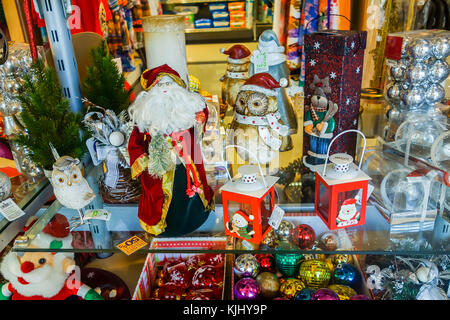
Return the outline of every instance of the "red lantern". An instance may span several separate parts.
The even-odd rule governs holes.
[[[273,211],[275,204],[275,192],[274,187],[279,178],[271,176],[264,176],[261,168],[259,165],[259,177],[258,174],[258,167],[251,165],[243,165],[238,170],[242,177],[234,182],[230,175],[230,181],[225,184],[220,190],[222,194],[223,212],[224,216],[225,234],[254,243],[259,244],[270,230],[269,219]],[[227,147],[240,147],[232,145]]]
[[[315,191],[315,211],[327,225],[330,230],[361,225],[365,224],[365,216],[367,200],[368,182],[371,178],[361,170],[361,165],[365,150],[366,144],[366,138],[359,130],[347,130],[337,135],[331,142],[328,148],[325,164],[314,166],[316,182]],[[361,134],[364,140],[364,145],[359,166],[353,163],[353,157],[345,153],[339,153],[329,156],[330,149],[334,141],[341,135],[350,132],[355,132]],[[329,159],[331,163],[327,163]]]

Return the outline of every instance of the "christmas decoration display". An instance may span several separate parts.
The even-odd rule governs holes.
[[[279,225],[275,232],[276,235],[280,241],[284,241],[288,240],[291,234],[291,233],[294,228],[294,224],[291,222],[287,220],[282,220]]]
[[[261,290],[261,297],[265,299],[271,299],[276,297],[279,293],[280,287],[280,283],[278,278],[274,273],[268,272],[261,272],[256,278],[257,283]]]
[[[228,55],[227,62],[227,67],[226,74],[219,79],[222,83],[221,92],[221,103],[220,112],[222,118],[228,109],[233,110],[235,105],[236,98],[240,90],[240,88],[249,77],[248,71],[250,62],[250,58],[251,52],[245,45],[237,44],[226,50],[222,48],[221,53]]]
[[[338,238],[336,234],[332,232],[324,232],[320,237],[320,243],[323,248],[323,249],[331,251],[335,250],[338,246],[339,242]]]
[[[332,290],[339,295],[339,300],[349,300],[353,297],[357,295],[356,291],[350,287],[344,285],[336,284],[332,284],[327,287]]]
[[[56,76],[56,72],[51,68],[45,67],[42,60],[37,59],[28,74],[24,76],[23,90],[22,94],[18,98],[22,106],[21,118],[26,128],[26,132],[21,133],[16,137],[14,141],[30,150],[30,157],[32,161],[39,165],[45,170],[52,170],[54,161],[54,157],[50,144],[61,154],[75,158],[80,158],[85,150],[84,146],[84,136],[81,129],[82,116],[78,113],[71,112],[68,99],[64,97]]]
[[[304,282],[306,286],[315,289],[323,288],[327,286],[331,278],[331,272],[327,265],[323,261],[317,260],[309,260],[301,263],[298,273],[299,278]]]
[[[275,32],[271,30],[265,30],[260,36],[258,42],[258,48],[252,54],[250,58],[251,63],[249,69],[249,74],[252,78],[255,74],[262,73],[267,73],[271,75],[275,82],[281,84],[272,88],[275,93],[277,109],[279,112],[279,119],[283,125],[287,126],[286,141],[280,148],[281,152],[292,149],[292,142],[289,135],[297,133],[298,125],[292,101],[287,93],[286,88],[290,86],[289,79],[289,69],[286,62],[285,48],[281,45]]]
[[[0,201],[2,201],[6,199],[11,196],[11,190],[12,184],[11,186],[11,181],[7,174],[0,172]]]
[[[234,289],[234,297],[238,300],[255,300],[259,298],[261,293],[261,289],[260,288],[257,281],[255,279],[246,277],[248,278],[243,278],[241,279],[235,284]]]
[[[261,240],[261,244],[262,248],[275,248],[279,246],[280,244],[278,237],[273,228],[271,228],[269,232],[264,236],[262,242]],[[282,220],[281,224],[283,222]]]
[[[258,178],[258,167],[251,165],[245,165],[238,168],[238,172],[242,175],[242,179],[234,180],[229,176],[230,180],[219,189],[222,195],[223,210],[225,229],[225,234],[246,240],[250,242],[259,244],[272,228],[268,223],[269,218],[273,211],[275,204],[274,186],[278,178],[264,175],[259,165],[259,172],[260,176]],[[232,147],[240,147],[238,146],[228,146],[225,148]]]
[[[102,269],[94,268],[87,268],[83,267],[81,271],[81,281],[87,285],[95,290],[104,300],[130,300],[131,298],[130,292],[126,284],[120,277],[113,273]]]
[[[167,65],[163,65],[144,72],[141,77],[141,83],[146,90],[139,94],[128,110],[134,128],[129,138],[128,147],[132,175],[133,179],[140,178],[142,187],[142,193],[139,204],[138,217],[142,228],[150,234],[172,236],[184,234],[194,231],[206,220],[213,204],[213,193],[207,182],[198,137],[203,133],[204,125],[207,120],[208,112],[205,101],[199,94],[189,92],[186,88],[186,84],[177,72]]]
[[[301,263],[304,258],[302,254],[294,252],[298,249],[292,243],[286,242],[282,242],[279,247],[276,248],[276,250],[292,251],[294,253],[275,253],[275,259],[277,268],[284,276],[288,277],[292,277],[297,275]]]
[[[346,130],[335,136],[328,147],[324,165],[318,165],[314,167],[316,180],[315,205],[316,214],[319,215],[331,230],[335,229],[364,224],[367,199],[368,182],[371,178],[364,173],[361,169],[362,160],[364,156],[366,141],[365,137],[359,130]],[[345,153],[336,153],[331,156],[329,156],[333,142],[341,136],[350,132],[357,132],[364,138],[364,146],[361,155],[361,160],[358,167],[353,162],[353,157]],[[331,163],[327,163],[329,159]]]
[[[236,99],[234,116],[231,124],[232,134],[230,138],[235,144],[249,150],[249,153],[254,154],[257,161],[263,164],[267,164],[277,158],[278,154],[286,147],[287,139],[289,132],[289,127],[282,122],[277,97],[277,88],[281,88],[280,84],[268,73],[257,73],[249,78],[241,87]],[[253,160],[242,150],[238,149],[237,152],[241,159],[248,161]]]
[[[45,19],[45,24],[50,43],[51,49],[62,91],[64,95],[70,102],[70,107],[71,111],[78,113],[82,111],[80,83],[79,75],[77,69],[77,63],[75,57],[70,30],[68,26],[67,19],[72,13],[72,6],[71,1],[65,0],[56,0],[51,6],[44,0],[38,0],[35,7],[41,19]]]
[[[295,278],[288,278],[283,281],[280,287],[280,291],[281,295],[291,300],[292,299],[297,295],[295,294],[305,288],[305,284],[300,280]]]
[[[74,220],[70,227],[70,231],[81,225],[84,224],[83,214],[81,210],[83,208],[92,202],[96,196],[90,187],[87,181],[83,176],[79,166],[80,162],[80,159],[75,159],[69,156],[63,156],[58,158],[53,165],[53,169],[51,177],[51,182],[53,186],[54,194],[58,201],[67,208],[73,209],[78,211],[80,221]]]
[[[315,293],[311,296],[311,300],[340,300],[338,294],[333,291],[333,290],[326,288],[322,288],[318,290],[314,292]]]
[[[445,96],[445,90],[443,85],[450,72],[450,68],[445,58],[450,54],[450,32],[442,30],[419,30],[417,31],[392,33],[387,36],[386,50],[385,54],[386,58],[386,66],[388,70],[387,81],[384,88],[385,96],[391,107],[400,111],[426,112],[430,110],[433,111],[437,103],[441,102]]]
[[[251,254],[242,254],[235,260],[233,269],[235,274],[239,277],[251,277],[255,278],[256,276],[259,272],[259,264],[257,259]]]
[[[275,270],[275,260],[274,255],[270,254],[255,254],[255,256],[258,262],[259,266],[261,272],[274,272]]]
[[[122,203],[137,202],[141,194],[141,186],[138,180],[132,180],[127,145],[131,129],[127,117],[126,111],[122,111],[118,116],[111,110],[91,105],[85,114],[83,122],[92,136],[86,142],[89,151],[94,165],[104,164],[106,170],[105,175],[99,186],[103,201],[107,203]]]
[[[305,66],[306,70],[305,87],[305,120],[304,124],[306,133],[303,145],[304,162],[306,166],[322,164],[326,156],[326,152],[331,138],[346,130],[357,129],[360,104],[360,98],[363,62],[366,39],[366,32],[352,31],[342,31],[328,30],[305,35]],[[340,143],[333,146],[330,153],[347,153],[354,157],[356,150],[356,135],[347,135]]]
[[[304,288],[298,292],[297,293],[295,296],[295,300],[311,300],[312,295],[314,294],[315,290],[310,288]]]
[[[292,229],[291,228],[290,236],[291,240],[301,249],[306,249],[311,248],[315,241],[315,233],[313,229],[308,225],[304,224],[301,224],[294,227],[296,228]]]
[[[449,267],[450,265],[450,260],[448,255],[425,256],[415,257],[394,256],[383,260],[379,257],[370,255],[366,258],[365,269],[368,286],[372,291],[376,300],[449,300],[446,293],[450,277]]]
[[[345,285],[357,290],[361,287],[361,276],[359,272],[356,267],[351,264],[345,263],[339,263],[335,268],[332,277],[333,281],[337,284]]]
[[[104,300],[101,296],[91,288],[81,282],[76,280],[73,273],[75,267],[74,254],[62,252],[58,253],[44,252],[26,252],[20,255],[17,252],[11,251],[4,256],[0,266],[1,275],[9,282],[2,284],[0,292],[0,299],[5,300],[9,299],[16,300],[64,300],[73,296],[77,296],[86,300]],[[72,236],[69,230],[69,223],[63,215],[56,213],[43,230],[33,240],[28,248],[68,249],[72,248]]]

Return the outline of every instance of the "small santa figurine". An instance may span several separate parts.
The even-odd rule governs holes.
[[[243,212],[239,210],[234,213],[234,214],[231,220],[231,229],[229,225],[230,223],[229,221],[227,227],[229,229],[231,233],[237,233],[238,236],[243,238],[247,240],[252,238],[252,236],[255,232],[253,230],[249,232],[248,230],[248,226],[250,222],[250,221],[254,220],[254,216],[252,215],[247,215]]]
[[[360,217],[360,212],[357,210],[356,205],[358,198],[356,197],[354,198],[348,199],[343,202],[340,209],[339,213],[336,219],[336,222],[337,226],[343,226],[355,224],[359,221]]]
[[[208,111],[206,103],[202,96],[188,90],[186,85],[177,72],[166,64],[149,70],[144,71],[141,77],[141,84],[145,91],[140,93],[128,110],[134,128],[129,138],[128,149],[130,159],[132,179],[140,178],[142,189],[138,212],[139,223],[145,231],[153,235],[177,236],[189,233],[195,230],[205,222],[213,206],[213,192],[207,181],[198,137],[203,133],[208,117]]]
[[[64,300],[70,298],[90,300],[104,300],[101,296],[91,288],[81,283],[80,279],[76,279],[75,273],[72,273],[75,267],[74,253],[36,252],[29,252],[21,253],[11,251],[4,257],[0,266],[0,271],[2,275],[8,282],[2,285],[0,291],[0,300]],[[69,231],[69,224],[65,216],[57,213],[31,243],[28,248],[48,248],[53,249],[72,248],[72,236]],[[32,223],[27,226],[30,227]]]

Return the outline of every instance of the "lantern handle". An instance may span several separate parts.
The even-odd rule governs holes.
[[[247,148],[237,145],[229,145],[225,147],[225,151],[229,148],[235,147],[233,148],[239,148],[244,150],[248,152],[248,154],[256,160],[258,164],[259,171],[263,181],[265,189],[266,187],[267,189],[267,184],[259,161],[256,156],[247,149]],[[228,167],[226,164],[225,168],[229,177],[230,181],[233,181],[228,169]],[[225,153],[226,155],[226,152]]]
[[[353,129],[351,129],[342,132],[335,136],[331,141],[329,146],[328,147],[327,153],[322,176],[326,176],[326,167],[328,162],[330,150],[333,143],[338,137],[346,133],[353,132],[359,133],[363,138],[364,140],[363,150],[362,151],[358,168],[358,171],[361,170],[362,159],[363,159],[366,147],[366,138],[364,134],[361,131]]]

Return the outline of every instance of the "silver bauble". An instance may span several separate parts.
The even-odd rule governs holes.
[[[417,64],[410,65],[406,70],[406,78],[409,83],[414,84],[418,84],[425,80],[427,78],[428,74],[428,70],[427,66],[423,63],[415,63]]]
[[[9,196],[11,193],[11,183],[10,179],[8,175],[2,172],[0,172],[0,201],[2,201],[9,197]]]
[[[242,254],[236,258],[233,268],[235,275],[241,278],[242,277],[256,277],[259,272],[259,265],[258,261],[254,255],[250,254]]]
[[[427,59],[431,56],[431,45],[429,41],[425,39],[415,39],[415,40],[408,44],[408,46],[407,46],[410,57],[416,61],[423,61]]]
[[[433,55],[438,59],[445,59],[450,53],[450,40],[446,37],[436,37],[430,40]]]
[[[294,228],[294,224],[291,222],[286,220],[282,220],[278,228],[278,229],[275,230],[276,235],[277,235],[279,240],[282,241],[289,240],[290,230]]]
[[[435,83],[439,83],[445,80],[448,76],[450,72],[450,68],[449,64],[445,61],[441,60],[436,60],[429,70],[430,77],[429,78],[431,82]]]
[[[440,84],[434,83],[436,84],[431,84],[426,91],[425,97],[426,101],[426,103],[430,104],[434,104],[443,100],[445,96],[445,90]]]
[[[400,100],[401,89],[398,83],[392,83],[387,86],[386,94],[387,100],[392,102],[396,102]]]
[[[405,68],[402,64],[398,63],[394,63],[390,68],[390,73],[392,77],[395,81],[400,81],[404,79]]]
[[[417,107],[421,105],[424,101],[425,97],[425,92],[422,87],[416,86],[415,86],[406,91],[402,96],[402,101],[409,107]]]
[[[406,37],[403,37],[401,53],[401,57],[404,58],[408,57],[408,47],[409,43],[413,40],[409,37],[405,36]]]

